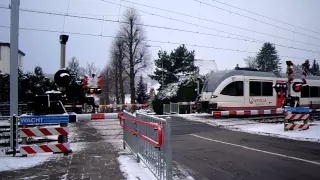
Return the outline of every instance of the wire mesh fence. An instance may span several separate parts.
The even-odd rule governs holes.
[[[160,180],[164,179],[168,180],[172,180],[172,157],[171,134],[171,122],[170,118],[164,119],[137,112],[135,116],[125,111],[124,110],[123,116],[121,121],[124,129],[123,136],[123,145],[125,149],[127,146],[136,157],[138,162],[140,161],[144,162],[154,175]]]

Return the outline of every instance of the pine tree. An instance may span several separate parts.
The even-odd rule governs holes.
[[[319,65],[314,58],[312,65],[310,69],[310,74],[317,76],[319,76],[320,74],[319,69]]]
[[[153,75],[149,76],[153,79],[159,82],[161,85],[160,89],[171,83],[178,82],[180,77],[189,74],[193,74],[198,73],[199,69],[198,67],[194,65],[195,58],[195,52],[193,51],[188,51],[188,49],[184,46],[186,45],[182,45],[175,49],[169,54],[165,51],[164,52],[160,51],[159,51],[157,60],[155,60],[156,69]],[[162,77],[164,82],[162,84]]]
[[[143,77],[141,76],[140,75],[140,80],[137,86],[136,93],[138,94],[136,95],[137,97],[136,101],[140,104],[144,104],[147,103],[148,99],[147,93],[146,86],[143,81]]]
[[[268,42],[266,44],[265,42],[257,55],[256,60],[256,62],[257,68],[263,71],[270,72],[280,72],[281,70],[281,66],[280,60],[275,47],[274,45]]]

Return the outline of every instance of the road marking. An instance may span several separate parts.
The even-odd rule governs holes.
[[[301,161],[309,163],[316,165],[319,165],[320,167],[320,162],[313,161],[299,158],[291,156],[289,156],[281,154],[270,152],[249,147],[236,144],[226,142],[212,139],[197,135],[193,134],[189,134],[192,136],[196,137],[210,141],[220,143],[229,145],[238,147],[254,151],[259,152],[260,152],[273,155],[283,157],[290,159]]]

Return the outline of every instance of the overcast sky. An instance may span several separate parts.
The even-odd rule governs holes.
[[[250,42],[214,36],[215,35],[244,39],[250,38],[269,42],[293,48],[276,47],[280,56],[286,56],[320,60],[319,52],[311,52],[294,49],[295,48],[318,51],[320,46],[320,36],[319,13],[320,1],[316,0],[303,1],[302,0],[216,0],[228,4],[313,31],[312,32],[274,21],[209,0],[163,0],[159,1],[137,0],[127,0],[134,2],[185,14],[217,22],[216,23],[154,9],[119,0],[105,0],[116,4],[107,3],[100,0],[70,0],[69,9],[68,4],[69,0],[21,0],[20,8],[50,12],[66,13],[99,18],[103,17],[107,20],[118,20],[120,11],[120,17],[126,8],[124,6],[137,8],[145,25],[173,28],[209,34],[207,35],[170,30],[162,28],[145,27],[146,33],[149,40],[195,45],[203,47],[187,46],[191,50],[195,50],[196,58],[208,60],[200,62],[202,70],[206,71],[214,67],[213,60],[215,60],[219,70],[234,68],[237,64],[244,66],[244,57],[256,55],[250,52],[257,52],[261,47],[262,43]],[[59,38],[60,33],[44,32],[26,30],[20,29],[19,34],[19,49],[26,53],[23,65],[25,70],[32,70],[36,65],[40,65],[46,73],[55,73],[59,67],[59,55],[60,51]],[[20,12],[20,28],[27,28],[62,31],[109,36],[114,36],[119,26],[119,23],[83,19],[26,12]],[[85,66],[87,62],[93,62],[100,67],[103,68],[109,60],[109,54],[112,38],[97,36],[89,36],[70,34],[69,40],[67,44],[67,61],[74,55],[78,59],[81,65]],[[0,26],[10,26],[10,10],[0,9]],[[153,46],[160,46],[163,50],[170,51],[179,45],[154,42],[147,42]],[[10,42],[9,28],[0,28],[0,42]],[[288,39],[286,40],[231,27],[235,26]],[[156,58],[159,47],[151,47],[152,60]],[[0,0],[0,6],[9,6],[10,0]],[[206,47],[213,47],[245,51],[249,51],[242,52],[222,50]],[[302,63],[303,59],[290,58],[293,62]],[[228,33],[237,34],[245,37],[237,37]],[[227,33],[217,32],[212,29],[228,32]],[[219,7],[229,11],[224,11],[213,6]],[[283,62],[290,59],[282,57]],[[249,18],[256,19],[265,23],[255,21]],[[234,13],[238,13],[247,17],[240,16]],[[307,44],[299,43],[293,41],[300,41]],[[230,26],[222,25],[218,23],[224,23]],[[122,7],[115,5],[121,3]],[[183,21],[188,23],[183,23],[176,20]],[[169,17],[175,20],[164,18]]]

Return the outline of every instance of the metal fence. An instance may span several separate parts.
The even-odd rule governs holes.
[[[122,116],[120,118],[120,124],[123,128],[123,146],[124,148],[128,147],[132,153],[136,156],[138,163],[140,160],[144,162],[154,175],[157,179],[162,180],[172,180],[172,157],[171,134],[171,118],[164,119],[137,112],[135,116],[125,111],[124,111]]]
[[[0,104],[0,116],[10,116],[10,104]],[[28,109],[27,104],[19,104],[18,107],[18,115],[24,114],[28,112]]]
[[[171,114],[171,104],[163,104],[163,114]]]
[[[171,109],[171,113],[175,114],[179,114],[179,103],[170,103]]]
[[[9,116],[0,116],[0,156],[6,156],[11,155],[15,156],[16,150],[18,146],[18,133],[17,129],[18,129],[17,117]]]

